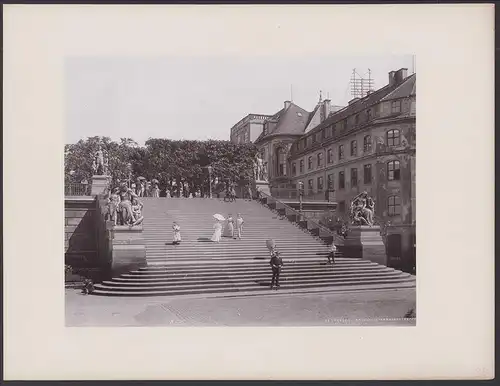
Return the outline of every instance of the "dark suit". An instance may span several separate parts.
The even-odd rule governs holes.
[[[279,287],[279,278],[281,269],[283,265],[283,262],[281,258],[278,253],[274,252],[273,253],[270,262],[270,264],[272,268],[272,275],[271,288],[273,288],[273,286]]]

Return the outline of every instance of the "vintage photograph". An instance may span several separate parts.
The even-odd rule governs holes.
[[[79,56],[65,58],[64,240],[65,244],[65,298],[66,326],[356,326],[416,326],[416,56],[382,56],[280,57],[161,57]]]

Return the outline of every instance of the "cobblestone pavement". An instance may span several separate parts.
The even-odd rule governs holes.
[[[277,296],[236,297],[226,298],[187,298],[173,297],[131,298],[88,296],[80,295],[79,291],[67,289],[66,294],[66,326],[234,326],[278,326],[379,325],[392,325],[411,326],[416,324],[415,319],[405,319],[404,315],[416,305],[415,289],[313,294],[285,294]]]

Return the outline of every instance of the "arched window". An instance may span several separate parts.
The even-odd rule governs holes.
[[[400,180],[400,162],[396,160],[394,161],[389,161],[387,164],[387,176],[388,180]]]
[[[357,156],[357,142],[358,141],[355,140],[351,141],[351,156]]]
[[[317,154],[317,167],[321,167],[322,166],[323,156],[323,152],[322,154],[321,152]]]
[[[397,129],[392,129],[394,130],[389,130],[387,133],[387,142],[388,146],[399,146],[400,144],[400,131]]]
[[[313,158],[314,157],[310,156],[308,158],[308,170],[311,170],[313,166]]]
[[[397,196],[389,196],[387,200],[388,210],[388,215],[391,216],[396,216],[401,214],[401,202],[399,197]]]
[[[372,142],[371,135],[367,135],[364,137],[363,144],[363,149],[365,153],[367,153],[371,152],[372,146]]]
[[[304,161],[302,158],[299,163],[299,172],[302,173],[304,172]]]
[[[344,145],[339,145],[338,154],[339,161],[344,159]]]
[[[328,149],[327,154],[327,161],[329,164],[333,162],[333,151],[330,147],[330,149]]]

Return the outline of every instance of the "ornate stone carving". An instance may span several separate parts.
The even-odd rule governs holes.
[[[374,211],[375,203],[373,199],[365,191],[354,197],[352,201],[351,200],[350,213],[351,221],[353,225],[367,225],[372,226],[374,223]]]

